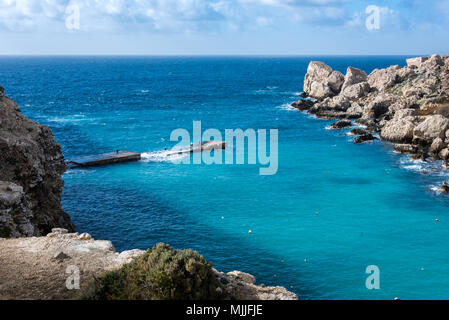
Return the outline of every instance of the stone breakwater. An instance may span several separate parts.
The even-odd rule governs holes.
[[[45,237],[39,237],[12,239],[0,239],[0,272],[2,279],[0,286],[0,299],[44,299],[79,299],[82,295],[84,286],[88,285],[94,278],[101,276],[104,272],[118,269],[125,264],[145,253],[141,250],[133,250],[117,253],[110,241],[95,240],[88,234],[69,233],[66,229],[57,228]],[[238,271],[234,271],[227,274],[214,270],[219,281],[226,284],[224,288],[232,299],[243,300],[296,300],[297,296],[282,287],[269,287],[255,284],[256,280],[252,275]],[[81,290],[66,290],[66,280],[69,275],[66,271],[69,266],[75,266],[79,268]],[[20,272],[17,271],[20,265]]]
[[[60,203],[63,184],[61,176],[66,169],[64,159],[60,146],[55,140],[51,131],[48,127],[34,122],[22,115],[16,103],[7,97],[4,93],[4,89],[0,86],[0,237],[42,236],[50,232],[52,228],[59,227],[74,230],[69,215],[65,213]]]
[[[331,67],[321,62],[313,61],[309,64],[304,83],[304,91],[301,98],[291,106],[320,118],[341,120],[331,125],[330,129],[343,129],[354,124],[363,127],[349,132],[355,136],[354,143],[361,143],[377,139],[376,134],[383,140],[393,143],[395,152],[411,154],[413,159],[430,160],[443,160],[447,168],[449,159],[449,55],[444,56],[436,55],[407,59],[407,66],[402,68],[397,65],[382,69],[377,69],[368,75],[363,71],[349,66],[345,75],[337,71],[333,71]]]

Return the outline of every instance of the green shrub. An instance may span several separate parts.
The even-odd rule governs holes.
[[[199,253],[191,250],[173,250],[169,245],[159,244],[117,271],[109,272],[98,278],[90,285],[85,298],[91,300],[185,300],[224,299],[223,290],[212,269],[212,265],[206,261]]]

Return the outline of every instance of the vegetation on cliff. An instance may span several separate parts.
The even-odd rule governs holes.
[[[148,250],[145,254],[135,259],[118,270],[107,273],[95,280],[87,291],[85,298],[92,300],[187,300],[222,299],[226,298],[224,291],[213,270],[211,265],[197,252],[190,250],[174,250],[167,244],[158,244],[152,250]]]

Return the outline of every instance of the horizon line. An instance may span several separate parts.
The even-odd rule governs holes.
[[[380,56],[391,57],[398,56],[396,57],[408,56],[425,57],[433,54],[0,54],[0,57],[378,57]]]

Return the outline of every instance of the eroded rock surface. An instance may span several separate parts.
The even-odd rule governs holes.
[[[395,151],[403,153],[413,153],[413,158],[424,159],[430,155],[435,159],[449,160],[449,56],[440,56],[435,54],[429,57],[420,57],[407,59],[407,66],[402,68],[396,65],[383,69],[376,69],[369,75],[358,69],[349,67],[346,74],[340,91],[332,90],[332,94],[316,94],[311,85],[314,81],[320,83],[323,88],[329,87],[328,78],[334,72],[332,68],[321,62],[311,62],[308,71],[304,88],[305,97],[310,96],[316,99],[311,102],[303,103],[299,101],[292,106],[301,106],[300,110],[313,114],[320,118],[337,120],[352,119],[357,125],[366,126],[365,130],[375,134],[379,134],[382,139],[395,143]],[[359,143],[371,140],[371,136],[365,134],[361,131],[352,131],[361,135],[354,140]]]
[[[16,103],[7,97],[4,93],[4,89],[0,87],[0,237],[38,236],[46,234],[56,227],[63,227],[70,230],[74,229],[69,216],[62,209],[60,202],[63,183],[61,176],[66,167],[60,146],[55,140],[49,128],[34,122],[22,115]]]

